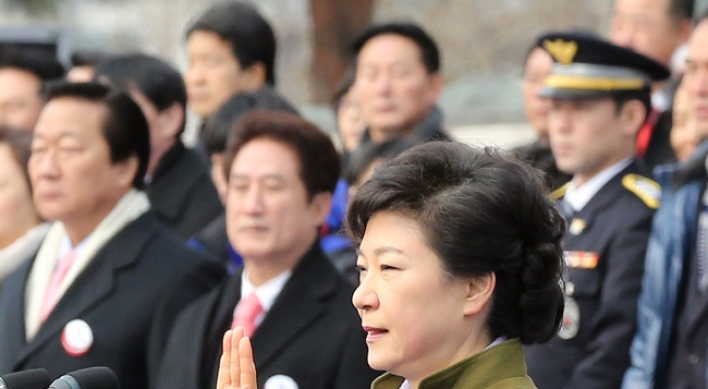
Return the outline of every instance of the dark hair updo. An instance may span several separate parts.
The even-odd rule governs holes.
[[[378,168],[371,179],[360,188],[352,198],[348,211],[347,220],[350,231],[358,242],[363,236],[369,219],[379,211],[400,212],[418,221],[429,245],[442,261],[443,269],[453,277],[473,277],[493,273],[497,276],[487,327],[493,337],[520,338],[524,345],[549,341],[558,332],[564,306],[561,278],[564,264],[561,242],[565,229],[565,223],[547,192],[539,172],[522,162],[503,155],[494,148],[477,149],[459,143],[443,142],[430,142],[407,151]]]

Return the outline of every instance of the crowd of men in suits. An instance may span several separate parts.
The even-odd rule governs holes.
[[[81,53],[67,74],[53,57],[31,49],[9,48],[0,52],[0,145],[30,133],[24,170],[42,230],[40,239],[19,238],[0,249],[0,261],[12,254],[13,271],[0,274],[0,375],[41,366],[55,376],[87,366],[104,365],[114,370],[124,389],[214,389],[223,332],[240,325],[252,339],[260,388],[367,388],[379,373],[367,366],[365,334],[351,300],[356,283],[356,246],[342,229],[347,199],[380,164],[418,143],[449,140],[437,101],[443,86],[440,52],[433,38],[416,24],[403,22],[372,24],[351,45],[354,62],[335,98],[340,150],[329,136],[298,115],[297,109],[276,91],[276,38],[272,28],[255,7],[241,1],[213,5],[191,23],[184,36],[189,65],[183,75],[161,59],[142,54]],[[527,117],[539,134],[538,142],[512,151],[546,173],[547,183],[567,220],[564,320],[557,336],[549,344],[526,347],[529,374],[540,388],[708,388],[708,257],[707,139],[708,135],[708,21],[689,0],[616,0],[608,41],[590,33],[573,31],[547,32],[532,42],[525,60],[524,87]],[[189,149],[182,142],[187,107],[203,119],[197,146]],[[685,94],[687,119],[671,110],[677,86]],[[679,139],[678,124],[688,132]]]

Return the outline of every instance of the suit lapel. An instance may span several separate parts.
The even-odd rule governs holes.
[[[0,304],[3,308],[0,314],[0,374],[8,373],[14,370],[15,357],[26,345],[25,327],[24,323],[25,291],[25,287],[33,261],[28,261],[6,280],[3,286],[3,293],[0,294]]]
[[[155,225],[152,216],[144,215],[128,225],[115,236],[100,250],[67,290],[40,328],[37,334],[18,355],[15,363],[19,365],[37,349],[57,336],[68,322],[84,314],[108,296],[112,292],[114,272],[137,261],[138,257],[144,246],[156,231]],[[25,316],[23,311],[20,317]]]
[[[290,279],[286,284],[269,312],[253,336],[253,343],[255,363],[261,369],[266,368],[268,363],[300,333],[325,312],[326,303],[325,298],[330,294],[336,291],[338,280],[337,275],[322,252],[318,241],[294,271]]]
[[[565,239],[565,247],[572,247],[576,240],[582,239],[583,234],[591,229],[596,217],[605,209],[611,206],[621,194],[623,190],[622,181],[624,175],[638,171],[634,161],[629,166],[610,179],[591,199],[580,211],[576,213],[573,219],[568,221],[569,228],[570,230]],[[584,227],[579,233],[573,233],[573,220],[577,219],[582,220]]]
[[[207,340],[208,344],[218,345],[217,350],[220,355],[221,350],[221,342],[225,331],[229,329],[233,321],[233,313],[236,306],[240,300],[241,294],[241,279],[243,269],[240,269],[233,274],[224,287],[210,327],[208,339]]]

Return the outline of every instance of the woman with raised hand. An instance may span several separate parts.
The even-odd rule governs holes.
[[[360,284],[352,298],[367,333],[368,363],[374,369],[388,371],[371,385],[373,389],[504,388],[536,388],[527,374],[522,345],[548,341],[557,331],[564,311],[561,281],[563,262],[560,242],[565,230],[563,219],[548,196],[538,171],[493,149],[476,149],[462,144],[434,142],[415,147],[381,166],[353,197],[348,212],[349,229],[356,241],[360,242],[357,264],[360,270]],[[219,389],[254,389],[250,376],[248,343],[237,335],[226,334]],[[244,362],[233,364],[234,358]]]

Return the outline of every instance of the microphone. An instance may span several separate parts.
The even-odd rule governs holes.
[[[114,372],[109,367],[100,366],[98,367],[91,367],[78,370],[64,375],[56,379],[50,384],[48,389],[119,389],[118,381]]]
[[[51,384],[51,377],[48,371],[40,368],[41,369],[32,369],[0,376],[0,389],[45,389]]]

